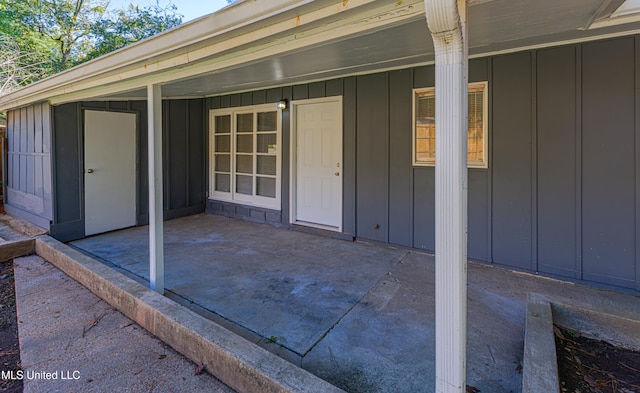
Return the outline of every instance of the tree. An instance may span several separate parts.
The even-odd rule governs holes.
[[[21,54],[20,50],[17,44],[8,37],[4,35],[0,34],[0,96],[7,94],[25,85],[41,78],[42,74],[41,69],[25,60],[27,56]]]
[[[57,72],[78,64],[83,55],[91,46],[91,26],[106,17],[107,0],[23,0],[19,2],[2,0],[5,4],[5,8],[13,12],[20,29],[28,32],[30,36],[40,34],[39,41],[47,43],[51,52],[51,70]]]
[[[52,59],[53,55],[51,42],[37,31],[27,26],[23,21],[27,19],[33,12],[32,7],[32,3],[28,1],[12,1],[0,0],[0,37],[2,37],[3,47],[3,51],[17,51],[17,53],[3,53],[4,58],[19,59],[22,65],[35,65],[44,71],[44,75],[53,73],[52,64]]]
[[[157,2],[155,6],[147,7],[142,9],[130,3],[129,8],[115,10],[111,18],[104,19],[92,26],[91,32],[93,40],[93,48],[86,55],[86,60],[91,59],[113,51],[156,34],[159,32],[172,28],[182,23],[182,18],[176,12],[176,5],[170,4],[165,8],[160,7]]]
[[[140,8],[131,5],[126,9],[108,10],[109,0],[0,0],[0,35],[3,39],[6,60],[17,66],[6,70],[21,70],[29,72],[21,77],[8,77],[8,71],[0,74],[0,85],[23,85],[34,81],[34,79],[50,75],[143,39],[180,24],[182,20],[176,13],[176,7],[171,4],[165,8],[160,7],[157,2],[155,6]]]

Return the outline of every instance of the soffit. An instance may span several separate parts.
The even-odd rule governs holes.
[[[163,95],[175,98],[214,95],[303,82],[371,72],[382,69],[391,69],[423,64],[433,61],[433,47],[423,13],[418,17],[411,18],[379,29],[350,37],[345,37],[232,67],[214,70],[206,74],[174,81],[163,85]],[[540,0],[536,1],[518,0],[472,1],[469,11],[469,54],[473,57],[518,50],[522,48],[547,46],[608,35],[624,34],[630,30],[640,29],[640,23],[617,26],[595,30],[586,29],[602,5],[602,0]]]

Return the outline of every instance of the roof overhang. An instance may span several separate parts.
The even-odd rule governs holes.
[[[426,64],[433,62],[433,46],[426,24],[423,0],[243,0],[219,11],[33,84],[0,99],[0,111],[45,101],[55,104],[84,100],[146,99],[146,85],[161,84],[164,98],[195,98],[265,88]],[[620,6],[621,0],[469,0],[469,54],[474,57],[638,33],[640,29],[640,22],[635,21],[593,29],[594,20],[614,1]]]

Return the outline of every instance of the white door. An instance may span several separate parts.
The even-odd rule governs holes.
[[[136,114],[86,110],[85,115],[85,152],[84,156],[85,182],[85,235],[91,235],[136,225]]]
[[[294,109],[295,152],[294,159],[294,197],[292,221],[304,225],[316,226],[332,230],[341,231],[342,223],[342,103],[340,98],[330,98],[332,99],[302,101],[293,103]]]

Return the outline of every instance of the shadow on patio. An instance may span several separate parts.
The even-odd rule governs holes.
[[[165,281],[169,297],[349,392],[404,392],[433,391],[435,386],[434,256],[417,251],[350,242],[212,215],[203,214],[165,222]],[[615,292],[505,270],[471,262],[468,266],[468,320],[467,383],[485,392],[520,392],[527,292],[534,292],[606,303],[615,299]],[[137,227],[74,241],[72,245],[148,285],[148,227]],[[616,304],[618,308],[637,308],[637,304]]]

